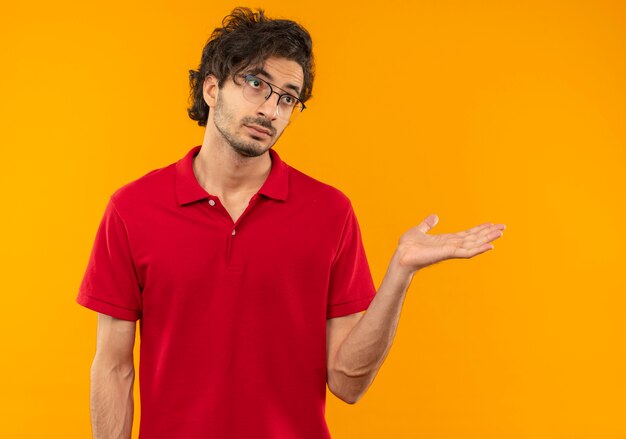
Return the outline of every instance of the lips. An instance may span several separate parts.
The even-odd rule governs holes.
[[[269,137],[270,133],[267,129],[256,126],[245,125],[248,127],[254,130],[267,135],[268,135]]]

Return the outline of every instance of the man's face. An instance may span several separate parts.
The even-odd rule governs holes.
[[[242,89],[244,85],[244,78],[238,78],[238,85],[229,78],[224,84],[223,89],[217,89],[215,105],[208,114],[213,114],[213,122],[217,130],[224,138],[234,151],[245,157],[254,157],[262,155],[274,145],[288,124],[288,120],[281,118],[276,111],[278,96],[275,92],[263,103],[257,104],[250,102],[243,96]],[[303,85],[303,69],[297,62],[284,58],[272,57],[267,59],[261,70],[243,70],[243,74],[252,73],[256,76],[280,87],[276,92],[281,93],[289,93],[297,97]],[[269,132],[266,134],[254,129],[252,126]],[[212,121],[209,115],[209,123]],[[294,90],[294,85],[298,90]]]

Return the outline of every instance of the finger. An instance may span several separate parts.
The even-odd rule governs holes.
[[[501,223],[495,225],[490,222],[480,225],[468,230],[457,233],[457,235],[462,236],[467,236],[476,234],[484,231],[488,229],[495,230],[499,230],[503,231],[506,229],[506,225]]]
[[[502,236],[502,231],[495,231],[488,234],[484,234],[481,236],[466,237],[458,247],[468,250],[476,249]]]
[[[439,220],[438,216],[435,214],[429,214],[417,227],[416,225],[416,229],[420,231],[421,233],[425,234],[432,228],[436,225],[438,224]]]
[[[493,225],[482,229],[473,235],[469,235],[465,236],[465,240],[469,242],[475,242],[483,240],[487,237],[492,236],[486,239],[493,239],[493,237],[498,237],[502,236],[504,228],[503,225]]]
[[[501,237],[504,233],[500,230],[490,231],[488,230],[473,239],[468,237],[465,242],[467,243],[467,248],[473,246],[477,247],[490,242]]]
[[[482,246],[475,252],[474,256],[484,253],[493,249],[494,249],[494,246],[490,244],[487,244]]]
[[[458,232],[457,235],[463,236],[472,235],[481,231],[493,225],[492,223],[486,223],[479,225],[465,231]]]
[[[494,246],[490,244],[485,244],[480,246],[474,246],[467,248],[460,247],[455,250],[453,257],[458,258],[470,258],[482,253],[486,252],[494,248]]]

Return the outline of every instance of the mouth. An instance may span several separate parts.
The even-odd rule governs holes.
[[[266,136],[268,136],[270,135],[269,131],[263,128],[245,125],[246,127],[250,129],[250,131],[254,134]]]

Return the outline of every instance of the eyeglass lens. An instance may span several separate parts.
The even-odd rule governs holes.
[[[273,90],[270,84],[263,80],[252,75],[246,75],[244,78],[243,91],[244,97],[252,103],[260,104],[271,97],[275,93],[280,96],[277,106],[278,116],[284,119],[293,120],[302,110],[302,104],[300,100],[291,95],[280,93],[280,90]]]

